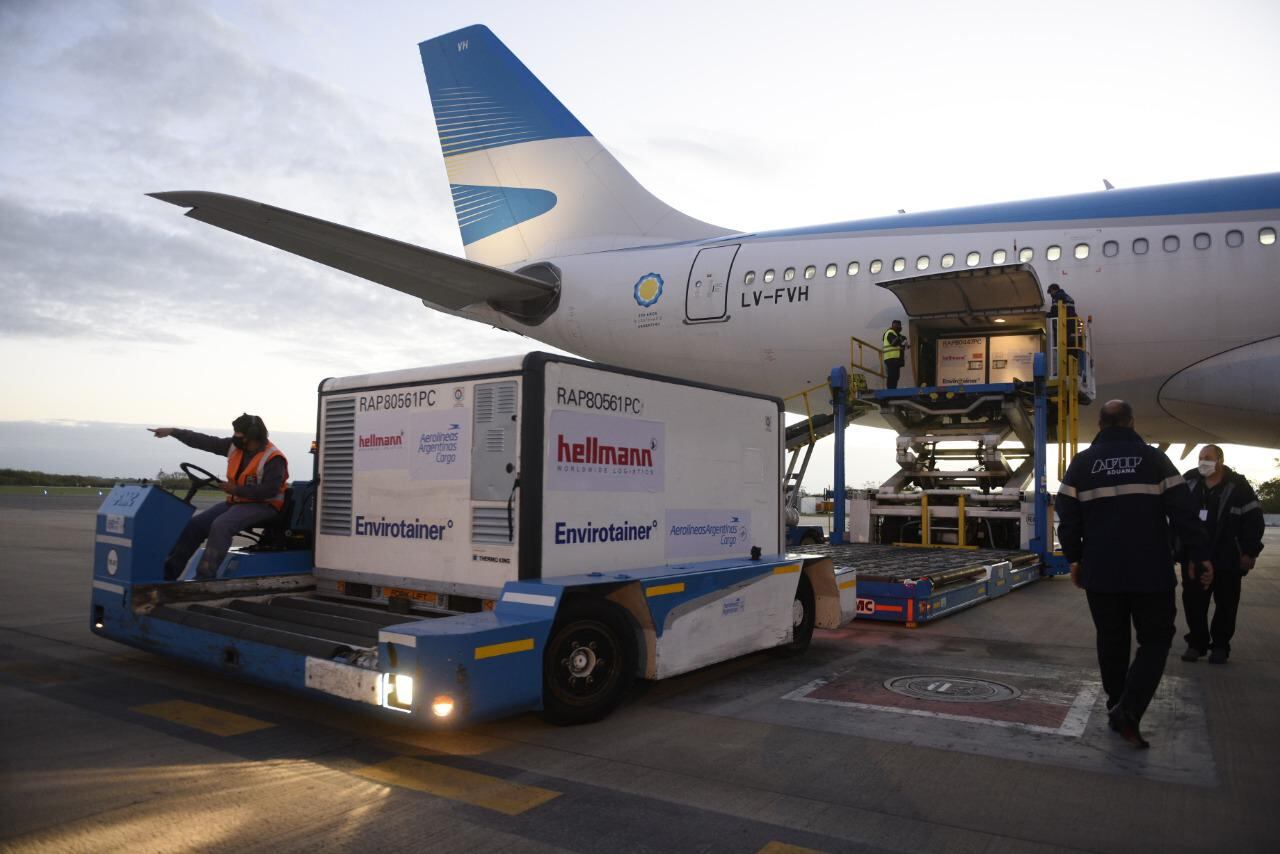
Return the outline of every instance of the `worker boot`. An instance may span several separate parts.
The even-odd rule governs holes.
[[[1108,714],[1109,727],[1137,749],[1146,749],[1150,747],[1150,743],[1145,739],[1141,733],[1138,720],[1122,708],[1118,707]]]
[[[1188,645],[1187,649],[1181,656],[1181,660],[1188,662],[1195,662],[1206,655],[1206,651],[1190,645]]]
[[[1227,650],[1219,648],[1214,648],[1209,654],[1208,660],[1210,664],[1224,664],[1227,662],[1229,654]]]

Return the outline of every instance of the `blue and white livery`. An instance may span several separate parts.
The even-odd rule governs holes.
[[[200,192],[162,193],[159,198],[190,209],[188,215],[417,296],[429,307],[511,330],[577,354],[625,366],[786,397],[822,381],[832,366],[848,357],[850,335],[874,341],[903,309],[888,285],[1016,264],[1041,283],[1059,282],[1094,321],[1092,337],[1101,397],[1123,397],[1134,403],[1145,436],[1163,442],[1227,441],[1275,447],[1280,435],[1280,173],[963,208],[767,232],[749,232],[705,223],[677,211],[646,191],[584,126],[485,26],[473,26],[423,42],[420,49],[467,261],[239,198]]]

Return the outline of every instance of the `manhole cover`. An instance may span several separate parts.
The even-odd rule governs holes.
[[[1021,695],[1020,690],[1012,686],[989,680],[948,675],[913,675],[892,678],[884,681],[884,687],[898,694],[914,698],[952,702],[997,702],[1015,699]]]

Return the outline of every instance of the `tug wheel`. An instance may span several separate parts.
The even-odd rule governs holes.
[[[602,600],[581,600],[563,605],[544,652],[543,667],[543,717],[549,722],[561,726],[587,723],[601,719],[619,704],[634,679],[635,663],[634,639],[624,614],[616,605]]]
[[[797,655],[804,652],[811,642],[816,622],[815,599],[811,584],[807,576],[802,571],[792,605],[793,640],[789,643],[777,648],[780,653],[787,655]]]

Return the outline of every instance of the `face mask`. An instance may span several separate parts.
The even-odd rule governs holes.
[[[1198,463],[1198,467],[1199,473],[1203,476],[1208,477],[1213,475],[1217,468],[1217,463],[1213,460],[1200,460]]]
[[[237,448],[241,450],[245,450],[246,446],[246,440],[241,437],[233,437],[232,439],[233,445]]]

